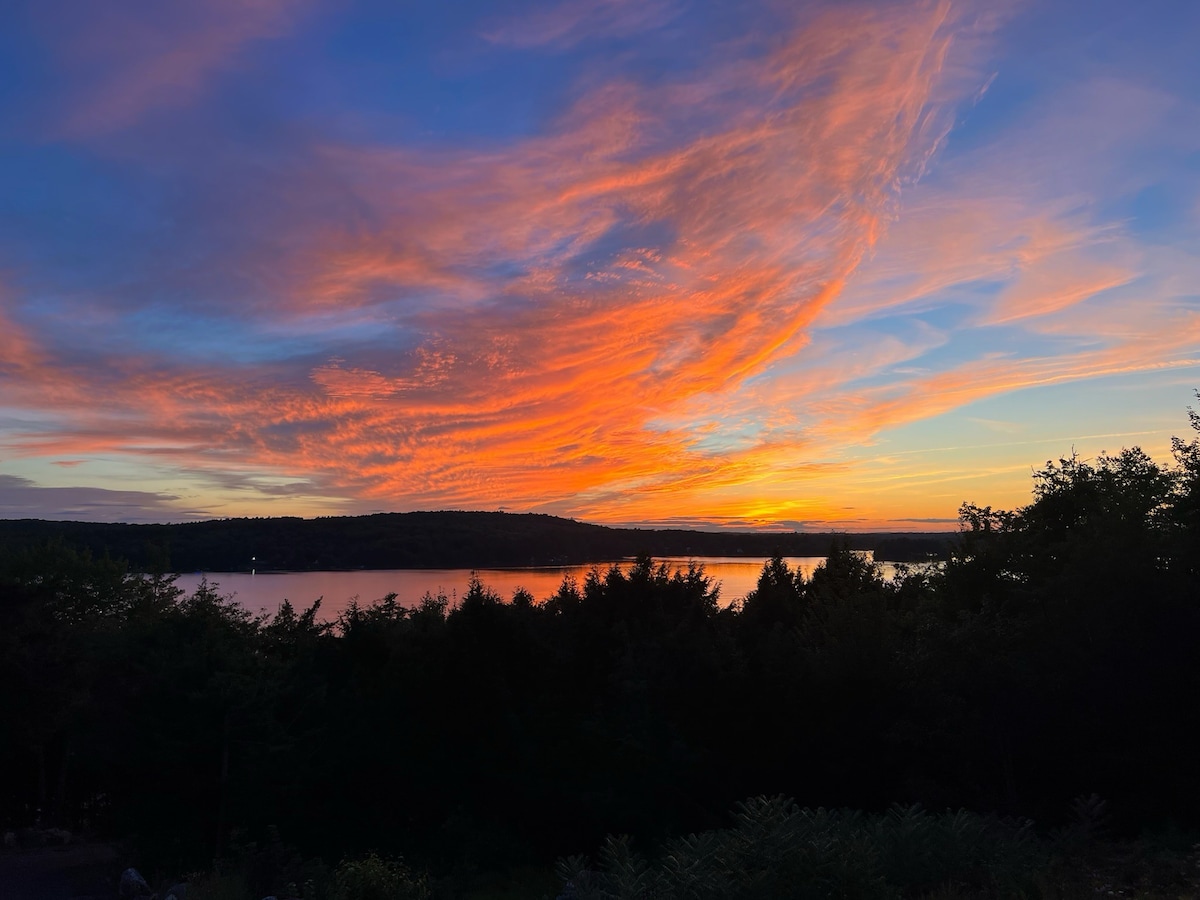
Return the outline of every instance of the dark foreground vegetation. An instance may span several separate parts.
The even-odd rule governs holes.
[[[1064,459],[1036,473],[1032,503],[1016,512],[964,505],[962,533],[947,564],[909,569],[893,581],[843,545],[807,580],[775,558],[743,604],[723,610],[702,569],[671,571],[647,558],[564,585],[544,604],[521,592],[504,601],[475,582],[456,607],[428,595],[414,610],[388,597],[322,625],[313,608],[255,620],[209,587],[182,597],[167,577],[129,575],[123,564],[58,545],[8,554],[0,567],[0,712],[6,725],[0,752],[0,821],[8,828],[57,828],[119,838],[153,880],[200,870],[191,896],[468,896],[553,897],[569,881],[575,897],[1084,896],[1116,889],[1144,896],[1196,896],[1196,858],[1187,835],[1200,825],[1200,662],[1200,441],[1176,441],[1174,464],[1160,467],[1137,449],[1091,461]]]
[[[479,568],[590,564],[600,560],[625,560],[644,553],[660,557],[823,556],[836,535],[828,533],[763,533],[613,528],[545,515],[486,512],[439,511],[379,514],[353,517],[228,519],[175,524],[138,524],[66,522],[29,519],[0,521],[0,546],[35,548],[54,540],[91,553],[125,560],[134,571],[169,569],[180,572],[292,571],[427,568]],[[946,556],[953,534],[862,533],[837,536],[851,549],[874,551],[875,559],[908,562]]]

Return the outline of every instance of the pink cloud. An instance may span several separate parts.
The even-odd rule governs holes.
[[[563,50],[588,39],[623,37],[664,24],[680,13],[679,4],[670,0],[569,0],[492,27],[484,32],[485,39],[492,43],[520,48],[545,47]]]
[[[83,137],[110,132],[131,124],[151,112],[191,103],[214,77],[235,64],[241,51],[251,42],[281,36],[311,4],[311,0],[205,0],[201,4],[175,0],[139,0],[117,3],[72,3],[67,0],[48,0],[36,6],[36,22],[68,78],[72,91],[56,131],[68,137]]]
[[[0,282],[0,383],[14,388],[36,374],[45,361],[35,338],[14,316],[11,310],[16,308],[14,293],[4,284]]]
[[[351,193],[361,216],[278,223],[286,298],[270,299],[257,314],[314,329],[331,316],[372,321],[398,350],[326,361],[296,370],[195,368],[174,361],[116,360],[100,386],[65,367],[26,375],[21,398],[62,415],[64,428],[16,436],[8,450],[29,454],[134,453],[193,469],[254,469],[316,479],[326,491],[384,505],[567,508],[601,519],[657,518],[703,507],[714,516],[761,521],[837,516],[828,504],[802,504],[778,496],[841,465],[810,462],[834,445],[1014,384],[1012,366],[964,370],[962,382],[915,378],[852,403],[838,400],[838,388],[920,354],[904,342],[866,348],[861,361],[840,360],[774,389],[752,380],[810,345],[812,325],[844,297],[847,284],[893,226],[900,190],[920,176],[945,137],[957,101],[972,95],[985,78],[953,55],[976,27],[956,7],[896,5],[838,9],[772,39],[761,57],[716,59],[704,76],[648,89],[621,82],[591,91],[546,134],[493,150],[424,152],[386,147],[324,146],[315,172]],[[739,414],[750,430],[742,441],[729,436]],[[1032,287],[1014,306],[1024,309],[1043,295]],[[296,192],[328,190],[328,184],[297,182]],[[958,278],[953,270],[923,273],[930,280]],[[111,400],[98,409],[93,398],[101,388]]]

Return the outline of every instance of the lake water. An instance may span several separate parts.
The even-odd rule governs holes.
[[[355,599],[365,605],[394,592],[401,606],[416,606],[425,593],[443,592],[454,602],[464,593],[473,571],[485,585],[507,600],[517,588],[523,588],[541,602],[556,592],[565,577],[572,576],[582,585],[593,565],[574,566],[492,569],[427,569],[328,571],[277,573],[195,573],[182,575],[176,584],[190,594],[204,577],[222,594],[231,595],[240,606],[254,613],[274,613],[286,598],[299,611],[322,597],[321,620],[332,621]],[[720,583],[720,603],[723,607],[743,597],[755,587],[765,559],[759,558],[708,558],[696,558],[708,576]],[[798,566],[808,577],[824,557],[790,557],[785,560],[792,569]],[[689,558],[666,558],[655,558],[655,562],[666,562],[672,568],[688,566]],[[883,563],[884,575],[894,575],[894,565]],[[596,564],[604,572],[610,563]]]

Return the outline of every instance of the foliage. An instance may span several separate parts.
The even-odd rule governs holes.
[[[0,519],[0,546],[35,548],[54,540],[91,551],[92,555],[124,559],[143,571],[181,571],[320,570],[448,567],[453,568],[575,564],[628,559],[643,551],[672,557],[705,556],[811,556],[823,554],[833,536],[819,533],[760,534],[612,528],[545,515],[492,512],[433,511],[303,519],[289,517],[210,520],[177,524],[129,524]],[[876,549],[877,559],[918,560],[944,556],[949,534],[923,536],[883,533],[849,535],[856,549]]]
[[[382,857],[375,853],[371,853],[361,858],[343,861],[334,872],[331,900],[426,900],[431,896],[427,881],[423,876],[415,875],[401,859]]]
[[[168,575],[134,575],[119,561],[59,543],[0,552],[0,718],[8,728],[0,751],[0,826],[52,825],[132,837],[144,857],[173,872],[231,860],[251,841],[262,848],[247,876],[276,891],[291,860],[268,850],[284,838],[298,856],[357,859],[370,849],[397,850],[435,874],[471,884],[479,873],[538,864],[600,844],[607,833],[634,836],[607,844],[593,878],[625,878],[624,887],[726,880],[770,897],[776,872],[849,896],[943,891],[942,872],[970,890],[1004,892],[999,874],[1027,871],[990,840],[1022,841],[1005,816],[1063,828],[1061,849],[1148,826],[1200,826],[1194,735],[1200,731],[1195,643],[1200,630],[1200,444],[1176,440],[1173,463],[1159,464],[1135,449],[1090,461],[1066,457],[1036,472],[1031,503],[1014,511],[964,504],[962,531],[946,564],[910,567],[890,581],[853,545],[837,544],[810,578],[773,557],[744,603],[722,608],[717,585],[697,566],[674,570],[645,556],[568,581],[544,604],[520,592],[509,603],[475,579],[458,605],[429,594],[410,607],[395,595],[351,606],[335,623],[321,622],[319,604],[254,619],[211,583],[183,596]],[[780,794],[800,802],[753,801],[725,828],[725,811],[739,798]],[[994,811],[994,818],[923,813],[915,804]],[[397,870],[382,856],[354,871],[384,880]],[[1093,804],[1064,815],[1074,797],[1105,797],[1103,816]],[[891,813],[857,817],[831,809],[881,810],[898,801]],[[638,856],[637,846],[667,847],[654,859]]]
[[[561,860],[556,870],[580,900],[659,898],[878,898],[920,895],[944,886],[1011,897],[1032,890],[1034,873],[1046,865],[1050,853],[1035,837],[1028,821],[1006,820],[961,811],[931,816],[918,806],[894,806],[885,814],[869,816],[846,810],[802,809],[783,797],[757,797],[738,805],[732,827],[669,841],[652,863],[632,851],[628,838],[609,838],[600,851],[598,868],[590,869],[582,856]]]

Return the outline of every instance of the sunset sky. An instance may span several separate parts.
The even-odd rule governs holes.
[[[1085,457],[1137,444],[1164,461],[1200,382],[1200,2],[697,2],[686,0],[406,3],[360,0],[8,0],[0,13],[0,517],[130,521],[443,509],[532,510],[608,524],[921,530],[953,528],[962,501],[1012,507],[1028,501],[1032,468],[1074,451]]]

